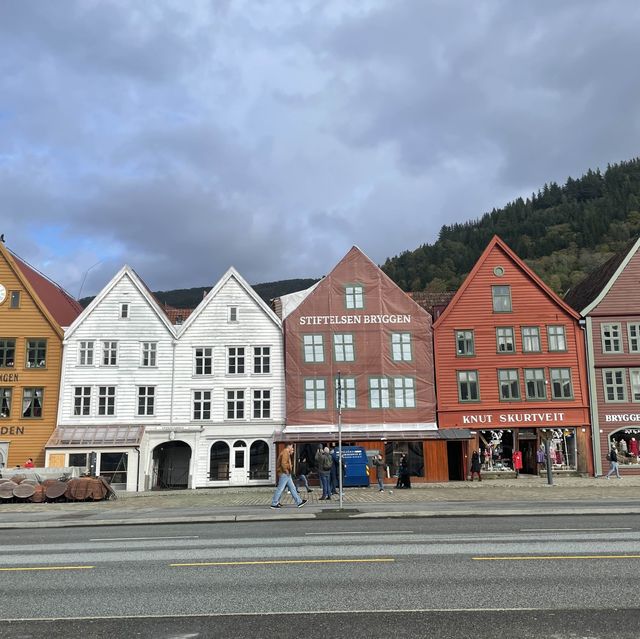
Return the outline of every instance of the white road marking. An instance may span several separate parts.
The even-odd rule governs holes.
[[[194,539],[198,539],[200,536],[168,536],[164,537],[142,537],[120,538],[92,538],[88,541],[129,541],[152,540],[171,540]]]
[[[612,531],[619,531],[634,530],[629,527],[621,527],[619,528],[557,528],[535,529],[520,529],[521,532],[581,532]]]
[[[413,534],[414,531],[406,530],[399,530],[397,531],[375,531],[367,532],[353,531],[331,532],[317,532],[305,533],[306,536],[326,536],[349,535],[375,535],[398,534]]]

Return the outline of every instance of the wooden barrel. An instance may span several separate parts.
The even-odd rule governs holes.
[[[46,486],[45,492],[47,499],[57,499],[61,497],[65,494],[67,486],[65,482],[59,481],[57,480]]]
[[[4,499],[6,500],[14,498],[13,491],[18,485],[10,481],[0,484],[0,499]]]
[[[30,500],[35,503],[40,503],[45,501],[46,496],[45,492],[46,488],[42,485],[38,485],[34,487],[34,494],[31,496]]]
[[[23,499],[27,499],[31,497],[35,492],[35,486],[31,484],[22,482],[13,489],[13,495],[18,498]]]

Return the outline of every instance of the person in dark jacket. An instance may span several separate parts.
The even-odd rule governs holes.
[[[411,487],[408,459],[408,458],[406,453],[402,454],[399,465],[399,469],[398,488],[403,488],[410,489]]]
[[[376,473],[376,476],[379,492],[384,492],[384,479],[386,468],[382,455],[377,455],[373,458],[372,463]]]
[[[616,448],[612,444],[608,457],[610,464],[610,469],[607,475],[606,474],[606,479],[609,479],[612,474],[615,473],[617,478],[619,479],[623,478],[620,475],[618,467],[618,457]]]
[[[296,482],[298,486],[303,485],[308,493],[313,491],[309,486],[307,477],[309,472],[309,465],[307,461],[306,457],[299,459],[297,466]]]
[[[474,474],[477,474],[479,482],[481,479],[481,460],[478,451],[474,451],[471,458],[470,479],[472,482],[474,478]]]
[[[331,500],[331,492],[330,483],[331,469],[333,465],[333,460],[329,448],[325,447],[324,449],[319,448],[316,454],[315,460],[322,489],[322,495],[319,500]]]

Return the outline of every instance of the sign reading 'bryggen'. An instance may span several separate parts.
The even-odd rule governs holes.
[[[333,315],[311,316],[301,316],[299,319],[299,325],[319,325],[352,324],[407,324],[411,323],[411,315],[399,314],[363,315]]]

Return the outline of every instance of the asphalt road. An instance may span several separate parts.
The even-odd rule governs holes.
[[[514,637],[640,637],[640,516],[474,518],[341,521],[288,521],[260,523],[141,526],[4,531],[0,539],[0,632],[1,638],[56,637],[312,637]]]

